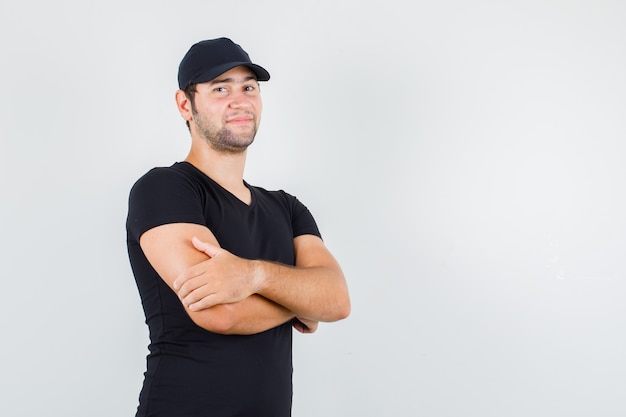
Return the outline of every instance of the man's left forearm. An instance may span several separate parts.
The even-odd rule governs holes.
[[[301,242],[307,250],[306,254],[301,254],[294,267],[266,261],[255,261],[255,271],[259,279],[259,294],[285,307],[297,316],[319,321],[328,322],[340,320],[348,316],[350,312],[350,303],[346,281],[339,266],[332,256],[323,246],[319,246],[312,242]]]

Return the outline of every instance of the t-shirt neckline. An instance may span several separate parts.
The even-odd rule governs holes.
[[[245,187],[250,191],[251,199],[250,204],[248,204],[236,196],[231,192],[222,186],[190,162],[186,161],[180,161],[174,165],[182,165],[191,167],[194,171],[198,173],[202,176],[207,179],[231,198],[237,201],[246,207],[251,208],[255,205],[256,199],[254,188],[244,180],[243,181]]]

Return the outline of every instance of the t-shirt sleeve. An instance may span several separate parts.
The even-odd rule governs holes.
[[[315,220],[314,220],[313,216],[306,206],[295,197],[290,197],[293,199],[292,220],[293,236],[294,238],[301,235],[309,234],[317,236],[321,238],[322,237]]]
[[[189,223],[205,225],[205,222],[200,195],[200,191],[183,172],[170,168],[155,168],[148,172],[135,183],[130,192],[127,225],[130,236],[139,241],[140,236],[148,230],[161,225],[173,223]]]

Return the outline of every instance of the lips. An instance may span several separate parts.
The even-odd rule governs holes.
[[[246,123],[250,122],[254,120],[254,117],[251,115],[233,115],[235,116],[227,117],[225,122],[230,123],[237,124]]]
[[[235,124],[246,123],[250,122],[253,120],[250,118],[236,118],[226,121],[229,123]]]

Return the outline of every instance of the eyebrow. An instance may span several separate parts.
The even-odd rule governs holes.
[[[210,81],[211,86],[212,85],[222,83],[235,83],[239,81],[239,79],[236,79],[232,77],[226,77],[228,78],[216,79]],[[252,80],[256,81],[257,80],[255,76],[254,75],[250,75],[245,77],[239,82],[244,83]]]

